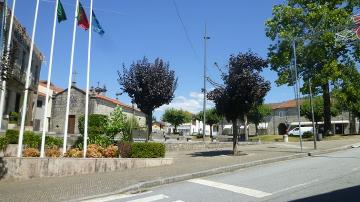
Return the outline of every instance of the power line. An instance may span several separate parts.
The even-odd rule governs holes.
[[[198,59],[199,61],[199,57],[189,36],[187,29],[182,19],[177,5],[175,0],[172,1],[176,11],[176,13],[178,17],[183,29],[186,36],[186,38],[197,60]]]

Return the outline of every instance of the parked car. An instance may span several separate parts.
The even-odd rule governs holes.
[[[298,136],[300,135],[300,131],[301,131],[301,135],[304,135],[305,132],[313,132],[313,127],[301,127],[301,130],[299,130],[299,127],[296,127],[294,128],[288,132],[289,135],[294,136]]]

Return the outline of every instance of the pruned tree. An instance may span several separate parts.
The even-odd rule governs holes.
[[[228,73],[223,73],[222,78],[225,85],[216,88],[208,94],[208,99],[213,100],[217,111],[233,124],[233,151],[236,156],[238,153],[237,143],[238,141],[238,132],[237,119],[244,119],[245,125],[247,125],[247,116],[250,110],[255,106],[263,103],[264,98],[270,89],[270,82],[266,81],[259,73],[267,66],[267,61],[263,59],[251,52],[246,53],[241,53],[237,55],[231,55],[229,60]],[[245,130],[245,136],[247,136],[247,130]]]
[[[176,134],[177,130],[177,127],[182,124],[185,123],[191,122],[192,121],[192,117],[191,113],[188,112],[181,109],[170,108],[166,110],[165,111],[162,117],[162,121],[167,122],[173,125],[174,127],[174,131]]]
[[[218,124],[222,119],[222,116],[217,112],[216,108],[209,108],[211,109],[207,109],[205,113],[206,119],[206,125],[207,123],[210,127],[210,136],[212,142],[213,140],[213,126],[214,124]],[[203,119],[203,110],[196,115],[196,119],[202,121]]]
[[[153,111],[157,108],[165,104],[169,104],[174,97],[174,93],[177,86],[177,79],[174,71],[169,69],[169,63],[165,63],[161,58],[156,58],[154,63],[150,63],[145,56],[143,59],[133,63],[127,70],[123,64],[123,72],[118,71],[118,81],[121,86],[121,89],[128,94],[128,95],[137,105],[140,110],[146,114],[147,124],[148,130],[147,141],[149,140],[152,132],[152,121]]]
[[[260,123],[265,121],[265,118],[271,115],[272,111],[272,110],[271,106],[263,104],[259,104],[261,105],[257,105],[252,108],[249,113],[248,116],[249,121],[255,124],[256,135],[258,135],[258,127]]]
[[[294,77],[292,73],[292,67],[294,58],[293,47],[294,42],[296,46],[297,65],[298,73],[304,80],[304,84],[300,90],[307,95],[309,80],[310,78],[316,94],[322,94],[324,104],[323,113],[325,135],[329,134],[331,130],[331,93],[332,85],[341,77],[342,72],[350,61],[358,60],[360,53],[360,45],[358,40],[352,43],[345,41],[340,41],[336,39],[337,33],[343,30],[351,30],[354,25],[352,19],[352,17],[359,8],[359,0],[334,0],[330,1],[316,0],[312,1],[304,0],[287,0],[284,4],[273,6],[273,17],[266,22],[266,34],[274,43],[270,45],[268,54],[272,69],[278,73],[278,78],[276,82],[279,85],[287,84],[291,86],[294,85]]]

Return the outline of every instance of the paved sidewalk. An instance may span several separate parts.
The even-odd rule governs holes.
[[[143,169],[135,169],[124,171],[76,176],[32,179],[24,181],[0,181],[0,201],[59,201],[70,200],[108,193],[113,193],[141,182],[165,178],[208,170],[221,167],[247,163],[274,158],[283,157],[291,155],[300,154],[300,150],[299,143],[275,143],[271,144],[249,145],[242,145],[238,148],[245,154],[241,156],[231,156],[231,148],[214,150],[194,151],[172,152],[167,153],[167,157],[174,157],[174,165],[163,167],[155,167]],[[353,144],[360,143],[360,135],[353,138],[344,140],[318,142],[319,151],[342,147]],[[303,152],[311,152],[313,147],[313,142],[304,142]]]

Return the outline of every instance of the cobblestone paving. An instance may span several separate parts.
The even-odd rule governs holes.
[[[231,156],[231,148],[214,150],[196,151],[171,152],[167,153],[167,157],[173,157],[175,160],[173,165],[162,167],[155,167],[143,169],[133,169],[124,171],[86,175],[63,177],[41,178],[22,181],[14,181],[6,180],[0,181],[0,201],[63,201],[107,193],[114,192],[143,181],[152,180],[160,178],[196,172],[208,169],[271,158],[291,155],[300,152],[299,143],[274,143],[272,144],[248,145],[241,145],[239,148],[247,155],[237,156]],[[335,148],[360,142],[360,137],[355,137],[350,139],[334,141],[318,142],[318,146],[319,150]],[[304,152],[311,151],[313,146],[312,142],[304,142]]]

